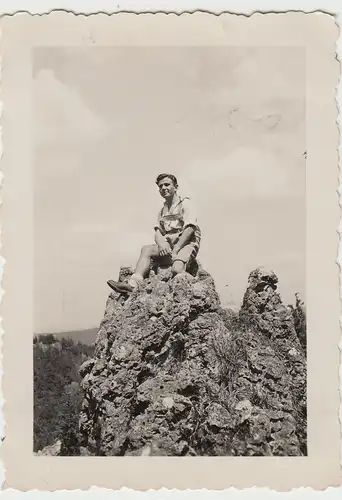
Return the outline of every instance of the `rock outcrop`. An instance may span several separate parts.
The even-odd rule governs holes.
[[[61,440],[57,440],[54,444],[46,446],[41,450],[40,450],[35,454],[38,456],[60,456],[61,454],[62,442]]]
[[[297,336],[291,310],[283,305],[277,291],[277,278],[273,273],[257,270],[251,273],[240,313],[231,315],[222,309],[212,276],[200,267],[172,279],[168,268],[154,267],[148,279],[128,297],[113,293],[108,298],[104,317],[97,336],[94,357],[83,364],[80,369],[84,399],[80,416],[81,448],[83,455],[163,455],[167,456],[240,455],[306,455],[306,369],[305,354]],[[125,268],[120,271],[120,280],[130,274],[132,270]]]

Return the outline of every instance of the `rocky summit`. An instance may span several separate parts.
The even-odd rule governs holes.
[[[306,455],[306,366],[305,351],[295,327],[293,308],[284,305],[277,291],[277,278],[272,271],[257,269],[250,274],[240,313],[222,309],[212,276],[198,265],[188,274],[180,274],[172,279],[170,269],[154,265],[149,276],[134,292],[126,296],[112,292],[108,298],[104,316],[97,335],[94,357],[86,361],[80,368],[84,398],[80,415],[81,455],[122,456],[297,456]],[[132,273],[132,269],[122,268],[119,276],[121,280]]]

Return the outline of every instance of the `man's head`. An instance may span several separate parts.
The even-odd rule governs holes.
[[[161,196],[167,200],[173,198],[174,195],[178,187],[177,179],[174,175],[165,173],[159,174],[156,180],[156,183],[158,186]]]

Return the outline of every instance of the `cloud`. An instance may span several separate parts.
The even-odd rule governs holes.
[[[181,187],[186,186],[186,190],[191,192],[199,199],[213,199],[217,202],[221,199],[226,203],[228,199],[259,199],[264,201],[282,197],[291,197],[295,195],[304,193],[304,184],[297,181],[297,166],[286,157],[281,157],[271,150],[259,148],[238,147],[225,157],[208,162],[198,162],[191,164],[180,176]]]
[[[305,165],[302,155],[305,149],[305,88],[300,51],[287,48],[226,49],[204,48],[190,50],[182,48],[176,49],[96,48],[51,53],[51,49],[45,50],[36,66],[34,107],[36,115],[35,196],[35,242],[37,311],[36,322],[41,329],[45,323],[59,330],[91,326],[101,318],[108,289],[105,279],[116,276],[120,265],[135,264],[141,245],[152,242],[154,222],[161,202],[153,180],[160,171],[171,171],[177,175],[182,194],[192,196],[198,206],[203,237],[200,258],[230,302],[240,298],[245,288],[249,271],[258,263],[280,265],[280,272],[287,276],[286,289],[293,290],[302,279],[303,264],[282,256],[292,251],[301,257],[305,232],[302,217],[304,213]],[[52,294],[45,293],[52,283]]]
[[[48,149],[57,149],[61,151],[70,150],[77,152],[80,148],[85,149],[89,141],[93,142],[101,138],[106,131],[104,124],[101,119],[90,110],[78,92],[74,89],[56,79],[52,70],[44,70],[38,72],[34,81],[34,97],[36,134],[35,134],[36,146]]]

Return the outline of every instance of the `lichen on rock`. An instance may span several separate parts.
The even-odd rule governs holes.
[[[105,312],[96,340],[94,358],[84,363],[80,369],[84,399],[80,416],[80,429],[82,437],[82,455],[196,456],[213,455],[306,455],[306,367],[304,351],[297,337],[292,313],[282,304],[278,291],[276,275],[257,270],[251,273],[240,313],[234,323],[227,320],[226,312],[222,309],[213,278],[200,266],[195,266],[190,274],[181,274],[172,278],[169,268],[155,266],[146,280],[127,297],[112,292],[107,301]],[[130,268],[121,268],[119,280],[131,274]]]

